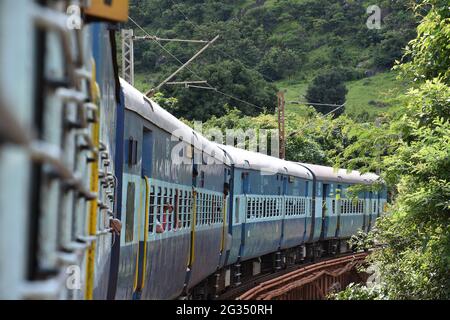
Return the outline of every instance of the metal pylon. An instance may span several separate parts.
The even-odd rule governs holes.
[[[129,83],[134,86],[134,41],[133,36],[134,38],[134,33],[132,29],[128,30],[122,30],[122,73],[123,79]]]

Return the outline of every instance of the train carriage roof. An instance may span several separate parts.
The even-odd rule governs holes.
[[[206,153],[223,162],[230,165],[231,163],[229,158],[224,153],[222,149],[218,148],[216,144],[211,142],[201,134],[197,132],[164,109],[156,102],[148,98],[138,90],[122,79],[120,79],[121,86],[125,97],[125,108],[138,114],[155,125],[171,134],[178,139],[182,140],[194,146],[198,150],[202,150]]]
[[[292,162],[287,161],[263,154],[242,149],[227,145],[219,145],[219,147],[225,151],[230,157],[235,166],[242,169],[251,169],[261,171],[267,174],[285,174],[311,180],[313,179],[312,174],[305,168]]]
[[[310,169],[314,173],[315,177],[319,180],[334,182],[339,182],[353,184],[371,184],[378,180],[379,176],[375,174],[371,173],[362,174],[358,171],[349,171],[345,169],[334,169],[333,167],[329,167],[318,165],[300,163],[298,164]]]

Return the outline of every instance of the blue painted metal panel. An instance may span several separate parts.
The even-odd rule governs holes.
[[[276,252],[279,248],[282,226],[282,222],[280,218],[272,218],[268,220],[256,222],[246,222],[243,226],[243,245],[241,253],[241,260],[243,261],[261,256],[272,252]]]
[[[131,300],[133,295],[133,288],[135,275],[136,265],[136,257],[138,249],[138,245],[136,241],[135,243],[125,244],[121,245],[120,253],[119,274],[117,283],[116,300]]]
[[[306,217],[296,217],[289,219],[289,218],[284,220],[283,231],[283,238],[280,245],[281,249],[285,249],[291,247],[301,245],[304,241],[306,230],[306,224],[307,220]]]
[[[141,299],[147,300],[164,299],[173,299],[179,296],[183,291],[189,254],[190,242],[190,234],[189,230],[171,231],[164,236],[155,235],[148,241],[147,250],[147,263],[145,272],[146,276],[144,290],[143,288]]]
[[[197,228],[195,240],[195,259],[191,269],[188,286],[188,288],[192,288],[217,270],[219,264],[221,239],[222,235],[222,229],[220,225],[214,226],[203,226]]]

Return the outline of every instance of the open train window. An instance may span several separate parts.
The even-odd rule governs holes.
[[[134,238],[134,223],[135,201],[135,183],[131,182],[129,182],[127,187],[126,212],[126,220],[125,241],[128,242],[132,242]]]

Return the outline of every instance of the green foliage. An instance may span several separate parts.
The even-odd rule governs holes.
[[[311,103],[328,104],[341,105],[345,102],[348,91],[345,85],[342,73],[337,70],[331,70],[331,71],[318,75],[313,81],[311,85],[309,86],[305,97]],[[323,114],[327,114],[331,111],[330,106],[313,105],[315,109]],[[336,117],[344,112],[344,107],[333,113]]]
[[[258,67],[259,71],[268,77],[274,80],[278,80],[289,76],[293,74],[298,68],[302,61],[297,53],[290,49],[271,48],[267,54],[264,57]]]
[[[175,110],[177,108],[178,100],[178,99],[172,97],[168,98],[165,97],[163,93],[159,92],[152,97],[152,99],[156,102],[162,107],[170,112],[171,110]]]
[[[367,234],[361,230],[359,230],[357,234],[352,236],[348,242],[350,247],[357,251],[366,251],[374,247],[375,242],[372,233]]]
[[[376,231],[372,233],[375,241],[384,245],[383,249],[375,251],[370,259],[379,269],[382,291],[376,296],[364,296],[369,299],[384,297],[391,299],[450,299],[450,89],[448,85],[448,59],[450,52],[448,38],[448,2],[426,0],[415,10],[422,10],[424,5],[428,6],[423,21],[419,27],[419,37],[412,42],[409,53],[412,61],[400,67],[406,72],[416,76],[415,81],[421,84],[410,90],[407,97],[408,103],[399,116],[393,117],[383,125],[383,130],[375,129],[367,132],[361,141],[354,142],[360,146],[368,143],[384,146],[383,152],[372,153],[367,148],[360,151],[362,163],[372,157],[381,160],[384,180],[394,187],[395,200],[390,209],[391,214],[378,220]],[[339,297],[343,299],[363,296],[367,288],[358,287],[349,289]],[[348,151],[347,158],[350,162],[352,152]],[[442,36],[436,33],[442,30]],[[351,151],[356,152],[357,146]],[[367,161],[369,167],[372,162]]]
[[[354,74],[345,81],[358,79],[373,69],[382,70],[401,57],[401,50],[414,35],[415,19],[402,1],[383,1],[380,5],[385,13],[382,30],[369,30],[366,26],[366,7],[371,4],[364,1],[322,0],[251,1],[239,0],[215,1],[197,0],[132,0],[130,16],[140,24],[151,34],[169,38],[200,39],[210,39],[219,34],[221,38],[189,67],[198,76],[223,92],[272,111],[276,103],[275,96],[277,90],[273,82],[277,80],[295,79],[310,81],[320,69],[338,67]],[[224,104],[238,108],[248,115],[255,115],[263,111],[214,91],[166,86],[162,89],[166,96],[175,96],[179,101],[177,108],[171,110],[178,116],[194,119],[204,120],[214,115],[219,117],[225,114]],[[141,41],[135,43],[136,72],[139,86],[146,89],[153,87],[179,67],[179,63],[152,41]],[[181,61],[188,61],[200,48],[199,44],[164,43],[165,48]],[[178,75],[176,80],[201,80],[186,70]],[[386,49],[388,53],[380,67],[374,62],[376,57],[380,59]],[[136,28],[131,22],[126,27]]]
[[[406,51],[405,59],[410,59],[411,62],[401,65],[402,70],[408,75],[415,78],[415,81],[421,81],[438,77],[446,84],[450,84],[450,57],[449,53],[450,33],[450,9],[447,0],[423,0],[416,7],[416,11],[420,12],[424,8],[431,8],[417,29],[418,33],[418,37],[410,42]]]
[[[342,291],[337,293],[331,294],[328,298],[332,300],[384,300],[386,299],[383,295],[382,289],[381,291],[379,287],[368,288],[365,286],[359,284],[351,283],[346,289]]]

